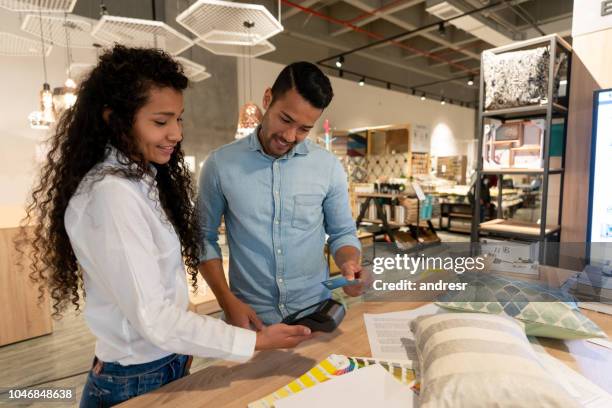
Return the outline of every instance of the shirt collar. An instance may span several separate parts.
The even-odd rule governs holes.
[[[114,167],[119,167],[134,170],[138,170],[138,165],[127,157],[124,153],[120,151],[114,146],[110,144],[107,144],[106,147],[104,163],[110,165]],[[154,165],[150,163],[149,166],[150,175],[148,172],[145,176],[155,178],[157,174],[157,169]]]
[[[286,154],[281,158],[290,158],[297,154],[300,155],[306,155],[309,153],[310,149],[308,145],[309,140],[307,139],[300,143],[299,143],[294,147]],[[267,155],[262,147],[259,139],[258,134],[260,127],[258,127],[248,136],[249,140],[249,149],[253,151],[259,151],[262,153]]]

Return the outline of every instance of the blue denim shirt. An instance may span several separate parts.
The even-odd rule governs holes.
[[[338,159],[331,153],[306,140],[280,158],[271,157],[264,152],[255,131],[249,136],[224,146],[211,153],[204,166],[199,182],[198,208],[204,241],[203,261],[222,257],[218,241],[218,229],[223,214],[230,254],[229,265],[229,288],[241,300],[250,305],[266,325],[276,323],[293,312],[330,297],[330,292],[320,283],[330,275],[323,251],[326,232],[332,254],[345,245],[361,248],[349,207],[346,175]]]

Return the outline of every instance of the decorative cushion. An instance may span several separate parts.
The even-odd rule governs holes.
[[[496,54],[485,51],[482,56],[483,60],[485,91],[485,110],[499,109],[546,103],[550,60],[550,53],[548,47],[539,47],[539,48]],[[568,64],[564,53],[556,59],[555,72]],[[556,95],[559,85],[557,78],[554,85]]]
[[[550,288],[540,284],[513,279],[487,273],[465,273],[457,278],[462,282],[467,283],[466,290],[462,291],[448,292],[438,297],[436,304],[445,309],[464,312],[478,312],[494,314],[505,314],[524,323],[526,335],[564,339],[577,339],[599,337],[606,338],[606,334],[593,322],[581,313],[574,298],[560,289]]]
[[[524,333],[520,323],[507,317],[477,313],[446,313],[419,317],[410,324],[415,336],[421,382],[419,399],[421,408],[470,407],[579,407],[578,403],[541,367]]]

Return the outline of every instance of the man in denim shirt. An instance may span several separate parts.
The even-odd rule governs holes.
[[[331,252],[345,277],[349,280],[363,278],[360,262],[360,245],[349,207],[346,176],[338,158],[305,138],[333,97],[330,81],[315,65],[305,62],[298,62],[285,67],[274,83],[264,94],[263,106],[266,111],[259,128],[249,136],[214,150],[207,160],[200,177],[198,209],[202,226],[204,249],[201,259],[200,270],[224,311],[227,321],[237,326],[261,328],[263,324],[277,323],[292,313],[330,297],[330,291],[320,283],[330,276],[323,252],[326,232]],[[218,229],[224,215],[229,249],[229,287],[225,279],[218,242]],[[359,296],[363,289],[363,282],[343,289],[348,295]]]

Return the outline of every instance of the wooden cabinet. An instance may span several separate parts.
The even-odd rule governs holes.
[[[14,246],[14,240],[20,232],[20,228],[1,228],[0,233],[0,309],[2,313],[0,320],[0,346],[51,333],[53,328],[49,299],[46,295],[41,303],[38,298],[38,285],[31,281],[29,277],[30,253],[28,245],[24,246],[25,252],[23,259],[23,268],[19,268],[17,264],[19,255]],[[31,234],[31,228],[27,228],[26,233]]]

